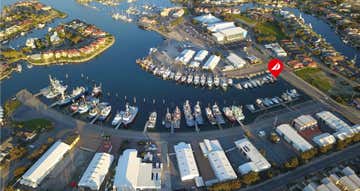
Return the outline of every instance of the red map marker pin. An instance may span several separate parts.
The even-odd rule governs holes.
[[[276,78],[279,76],[282,71],[284,66],[281,60],[277,59],[273,59],[269,61],[268,65],[268,69],[271,74]]]

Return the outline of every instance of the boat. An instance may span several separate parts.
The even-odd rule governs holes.
[[[226,79],[222,79],[221,82],[221,87],[225,90],[226,90],[228,86],[227,81]]]
[[[196,104],[194,107],[194,113],[195,121],[198,125],[202,125],[204,122],[202,115],[200,104],[200,103],[198,100]]]
[[[220,78],[217,76],[215,76],[214,79],[214,84],[217,88],[220,84]]]
[[[77,102],[73,102],[70,106],[70,111],[73,112],[77,112],[79,109],[79,103]]]
[[[56,79],[51,77],[51,75],[49,75],[49,79],[50,83],[49,87],[45,88],[41,90],[42,96],[43,94],[46,98],[51,99],[56,97],[61,94],[63,94],[66,90],[68,86],[66,85],[62,85],[60,81]]]
[[[120,123],[122,123],[122,116],[120,112],[117,112],[115,115],[114,119],[113,119],[111,124],[114,126],[116,126]]]
[[[228,119],[229,121],[234,122],[236,121],[236,119],[234,115],[232,109],[231,111],[230,107],[224,107],[223,110],[224,114]]]
[[[101,108],[99,120],[104,120],[108,117],[110,113],[112,108],[111,105],[106,105],[108,106],[103,106],[105,107]]]
[[[90,119],[93,118],[98,115],[98,109],[96,108],[92,108],[89,112],[89,117]]]
[[[243,89],[240,83],[236,83],[238,84],[235,84],[235,88],[240,90]]]
[[[216,124],[216,120],[210,108],[211,107],[206,107],[205,110],[206,111],[206,115],[210,123],[210,124],[215,125]]]
[[[171,122],[172,129],[173,128],[180,128],[181,118],[181,112],[178,106],[177,105],[173,114],[172,124]]]
[[[200,76],[196,74],[194,78],[194,85],[198,85],[200,81]]]
[[[246,106],[249,111],[255,112],[254,111],[256,110],[254,105],[253,104],[250,104],[246,105]]]
[[[152,112],[149,117],[148,121],[147,121],[145,126],[148,128],[155,128],[156,124],[157,117],[157,113],[156,112]]]
[[[190,84],[193,82],[193,75],[191,74],[189,74],[187,79],[187,83]]]
[[[130,106],[127,102],[125,107],[126,107],[125,111],[121,112],[123,113],[123,117],[122,122],[125,124],[123,125],[127,125],[131,123],[132,123],[136,116],[138,112],[138,107],[132,106]]]
[[[209,75],[207,79],[207,83],[208,87],[212,87],[213,83],[212,77]]]
[[[225,121],[219,108],[217,104],[215,103],[212,108],[213,113],[218,124],[225,124]]]
[[[244,113],[243,115],[242,107],[240,107],[233,105],[231,108],[232,111],[235,118],[238,122],[244,120],[245,118]]]
[[[79,86],[81,87],[78,87],[72,90],[71,96],[70,94],[71,99],[75,100],[79,98],[84,94],[85,94],[87,90],[85,87]]]
[[[169,113],[169,108],[167,108],[167,112],[166,112],[164,124],[166,128],[170,128],[171,126],[172,117],[170,111]]]
[[[95,83],[92,91],[92,96],[97,97],[95,96],[100,96],[102,93],[102,87],[101,83],[98,87]]]
[[[85,102],[81,102],[79,106],[78,112],[81,114],[88,112],[90,108],[89,104],[88,104]]]
[[[200,79],[200,83],[203,87],[206,83],[206,76],[203,74]]]
[[[63,93],[62,93],[60,98],[57,102],[57,105],[62,106],[69,104],[72,100],[71,96],[67,95],[66,95]]]
[[[179,81],[180,80],[182,75],[181,76],[181,72],[178,71],[175,75],[175,78],[173,78],[177,81]]]
[[[185,76],[184,74],[181,78],[181,83],[185,83],[187,78],[186,74]]]
[[[233,84],[233,79],[229,78],[227,80],[227,84],[230,86],[234,85]]]
[[[195,125],[195,123],[191,108],[190,104],[188,100],[186,100],[183,106],[184,113],[186,121],[187,126],[191,127]]]

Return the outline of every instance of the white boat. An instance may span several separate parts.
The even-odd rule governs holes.
[[[237,121],[241,121],[245,119],[245,117],[242,110],[242,107],[240,107],[233,105],[231,108],[232,111],[234,116]]]
[[[200,83],[203,87],[206,83],[206,76],[203,74],[200,79]]]
[[[79,112],[81,114],[85,113],[89,111],[90,107],[87,103],[83,102],[79,105],[78,113]]]
[[[147,120],[146,127],[149,128],[155,128],[156,124],[157,117],[157,113],[156,112],[152,112],[149,117],[148,122]]]
[[[202,125],[204,122],[202,115],[200,104],[199,100],[194,107],[194,114],[195,120],[197,124]]]
[[[122,122],[122,114],[121,116],[120,112],[117,112],[113,120],[112,119],[112,124],[113,126],[117,126],[118,124]]]
[[[126,106],[125,111],[121,112],[123,113],[123,117],[122,122],[125,124],[123,125],[127,125],[131,123],[132,123],[136,116],[138,112],[138,107],[132,106],[130,106],[127,102]]]
[[[98,109],[96,108],[94,108],[90,110],[89,113],[89,118],[93,118],[98,115]]]
[[[233,79],[232,78],[228,78],[227,82],[229,86],[232,86],[233,84]]]
[[[200,79],[199,75],[196,74],[194,78],[194,85],[198,85],[200,81]]]
[[[217,88],[220,84],[220,78],[217,76],[215,76],[214,79],[214,84]]]
[[[193,75],[191,74],[189,74],[187,79],[187,83],[190,84],[193,82]]]
[[[177,72],[175,76],[175,80],[178,81],[180,80],[182,75],[181,76],[181,72]]]
[[[112,108],[109,104],[108,106],[105,106],[105,107],[101,109],[100,114],[99,120],[105,120],[109,115],[111,111],[111,107]]]
[[[208,87],[212,87],[213,83],[212,77],[209,75],[207,78],[207,83]]]
[[[228,86],[227,81],[225,78],[221,80],[221,87],[225,90],[226,90]]]

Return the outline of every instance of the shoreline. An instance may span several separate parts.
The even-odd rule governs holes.
[[[72,59],[68,58],[51,60],[42,60],[39,62],[33,62],[30,58],[29,60],[29,56],[26,58],[25,59],[27,62],[35,66],[45,66],[54,64],[65,63],[81,63],[86,62],[91,60],[105,51],[112,46],[115,42],[115,37],[113,36],[110,37],[112,38],[108,38],[112,41],[111,42],[93,53],[87,57],[78,59]]]

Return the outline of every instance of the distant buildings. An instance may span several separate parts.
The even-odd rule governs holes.
[[[297,150],[301,152],[304,152],[309,150],[313,148],[313,146],[309,143],[300,135],[288,124],[283,124],[276,127],[276,131],[279,135],[283,136],[286,141],[290,144]]]
[[[148,163],[142,162],[141,158],[137,157],[138,152],[134,149],[126,149],[120,157],[116,169],[113,187],[114,190],[121,191],[146,190],[157,190],[161,189],[161,171],[162,167],[161,163],[155,163],[155,167],[153,163]]]
[[[237,147],[250,161],[239,166],[238,171],[243,175],[248,173],[252,171],[254,172],[258,172],[269,169],[271,165],[265,158],[250,141],[246,138],[235,141],[236,148]]]
[[[238,69],[244,67],[246,65],[246,61],[242,58],[238,56],[238,55],[234,53],[231,53],[227,56],[227,60],[232,64],[235,69]]]
[[[99,190],[103,181],[104,181],[105,177],[107,174],[112,163],[114,158],[113,155],[106,153],[96,153],[85,171],[80,180],[78,184],[79,187],[87,188],[93,190]]]
[[[199,177],[199,172],[196,163],[193,153],[193,151],[190,144],[187,144],[183,142],[181,142],[174,146],[174,149],[176,154],[177,162],[180,173],[181,179],[182,181],[191,180],[197,177]]]
[[[60,141],[57,141],[32,165],[30,169],[27,170],[20,180],[20,184],[28,186],[33,188],[37,188],[45,177],[49,174],[62,159],[65,154],[70,150],[70,146]]]
[[[200,142],[199,144],[201,149],[204,156],[207,157],[218,181],[220,182],[235,179],[237,178],[237,176],[231,165],[224,152],[218,140],[212,140],[204,139],[204,142]]]
[[[265,45],[265,48],[272,50],[272,52],[276,55],[274,56],[281,57],[286,57],[287,55],[286,51],[278,44],[280,43],[271,43],[273,44],[269,44]]]

